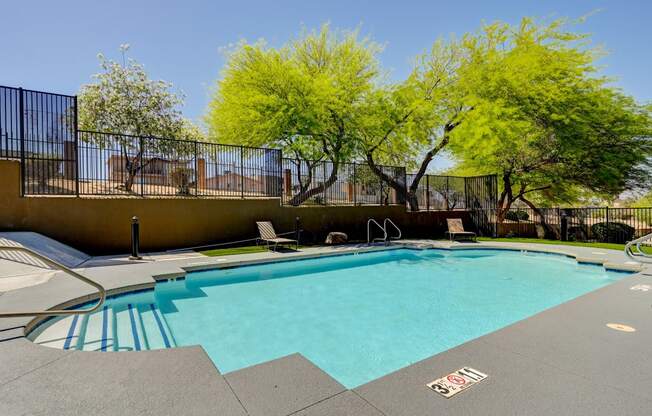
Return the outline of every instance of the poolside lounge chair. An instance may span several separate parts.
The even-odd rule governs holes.
[[[450,241],[454,241],[458,235],[463,239],[476,241],[476,235],[474,232],[466,231],[464,229],[462,221],[460,218],[455,218],[453,219],[447,219],[448,231],[446,233],[449,237]]]
[[[279,244],[295,244],[298,251],[298,241],[293,239],[284,238],[278,237],[271,222],[267,221],[263,221],[259,222],[256,222],[259,232],[261,240],[267,243],[268,250],[272,242],[274,246],[275,251],[278,245]]]

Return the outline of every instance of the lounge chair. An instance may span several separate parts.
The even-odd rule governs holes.
[[[461,218],[455,218],[453,219],[447,219],[448,231],[445,232],[449,237],[450,241],[455,241],[456,237],[459,236],[466,240],[471,240],[476,241],[476,234],[473,232],[465,231]]]
[[[256,222],[259,232],[260,236],[260,240],[265,241],[267,245],[268,250],[272,243],[275,251],[279,243],[280,244],[295,244],[298,251],[298,241],[293,239],[284,238],[278,237],[271,222],[267,221],[263,221],[259,222]]]

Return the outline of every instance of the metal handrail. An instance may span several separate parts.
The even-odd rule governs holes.
[[[26,247],[20,246],[9,246],[1,245],[0,250],[9,250],[25,252],[51,266],[65,272],[82,281],[98,289],[99,293],[99,301],[94,307],[86,309],[68,310],[56,310],[20,312],[0,312],[0,318],[24,317],[35,316],[51,316],[70,315],[91,313],[99,309],[103,304],[106,298],[106,291],[103,286],[97,283],[61,264]]]
[[[384,237],[383,237],[382,241],[386,241],[387,239],[387,233],[384,227],[379,224],[375,219],[371,218],[369,218],[367,224],[367,244],[369,244],[373,241],[380,240],[379,238],[374,238],[376,239],[371,240],[370,233],[370,226],[372,223],[377,225],[377,227],[381,229],[383,232]]]
[[[631,241],[626,244],[624,250],[626,255],[632,259],[636,259],[637,257],[652,258],[652,255],[645,253],[641,248],[642,244],[648,241],[652,241],[652,233],[651,233]],[[633,251],[632,248],[634,245],[636,248],[636,252]]]
[[[402,233],[400,229],[391,219],[387,218],[386,218],[383,223],[383,227],[387,235],[387,223],[391,224],[398,232],[398,236],[394,237],[388,237],[387,236],[388,240],[394,239],[398,240],[402,238]]]

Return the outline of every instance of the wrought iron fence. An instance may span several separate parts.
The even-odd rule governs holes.
[[[0,158],[4,159],[11,158],[20,158],[20,137],[22,137],[21,128],[21,120],[19,107],[22,93],[20,89],[0,86]]]
[[[476,177],[464,177],[426,174],[420,180],[416,192],[419,209],[423,211],[440,210],[469,210],[474,204],[485,207],[496,206],[491,204],[491,200],[494,195],[490,192],[497,188],[492,185],[492,179],[495,175],[482,176]],[[408,187],[412,183],[416,175],[412,174],[407,174],[407,181]],[[489,179],[489,184],[484,180]]]
[[[283,203],[288,205],[401,205],[405,203],[404,199],[392,188],[385,183],[364,163],[340,163],[336,165],[329,161],[312,161],[283,158]],[[405,184],[405,167],[379,166],[382,171],[400,183]]]
[[[0,158],[21,159],[21,188],[24,195],[166,196],[212,196],[226,198],[280,197],[285,205],[405,205],[404,196],[378,177],[366,163],[343,163],[335,165],[331,162],[283,159],[280,150],[180,140],[77,130],[77,98],[72,96],[0,86]],[[422,210],[444,210],[467,209],[476,194],[476,206],[485,207],[489,189],[482,178],[478,183],[481,187],[469,188],[473,181],[469,178],[426,175],[419,184],[418,197]],[[414,175],[407,175],[404,167],[378,166],[382,171],[401,186],[411,183]],[[474,194],[470,189],[481,189]]]
[[[623,243],[652,232],[652,207],[637,208],[584,207],[580,208],[544,208],[514,207],[505,212],[499,212],[493,209],[487,210],[477,210],[479,215],[483,215],[489,224],[495,224],[496,230],[495,235],[501,237],[517,237],[554,239],[564,241]]]
[[[75,147],[77,118],[77,97],[18,88],[0,86],[0,157],[5,159],[12,158],[21,159],[22,194],[75,194],[66,185],[68,178],[76,178],[76,162]]]
[[[79,195],[189,196],[211,196],[229,198],[279,197],[281,193],[280,155],[280,150],[218,144],[212,143],[83,131],[79,131]]]

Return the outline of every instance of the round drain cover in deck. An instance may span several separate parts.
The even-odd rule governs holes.
[[[614,323],[609,323],[605,325],[611,329],[612,329],[624,332],[634,332],[637,330],[636,329],[630,326],[622,324]]]

